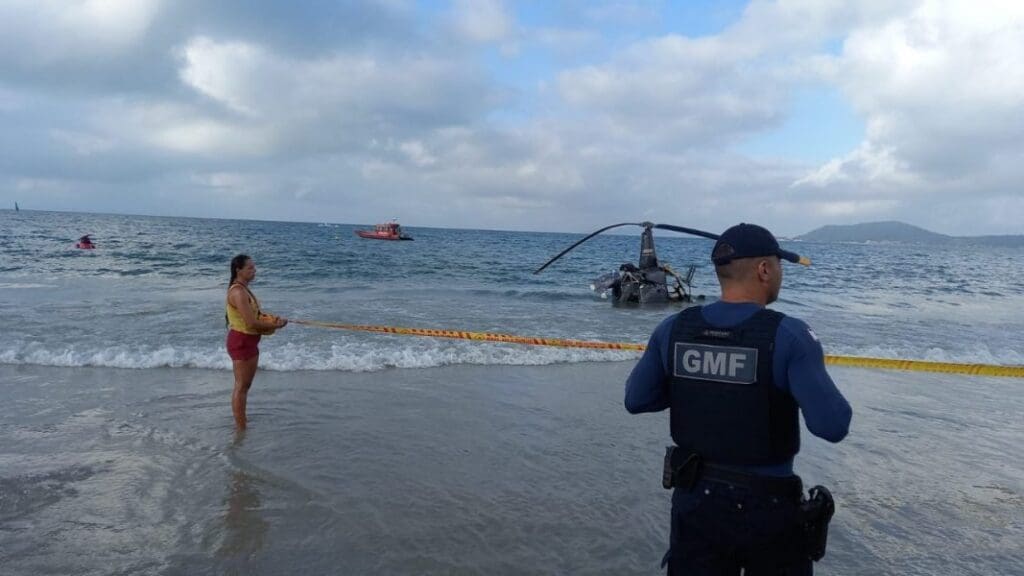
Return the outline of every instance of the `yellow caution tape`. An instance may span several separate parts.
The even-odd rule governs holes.
[[[825,359],[827,364],[858,367],[957,374],[1005,377],[1024,378],[1024,366],[1016,365],[1000,365],[944,362],[879,358],[826,355]]]
[[[555,338],[526,337],[513,335],[483,332],[456,331],[446,330],[363,325],[346,324],[296,320],[295,323],[321,327],[394,334],[436,337],[533,345],[595,349],[644,351],[646,345],[627,343],[614,343]]]
[[[495,333],[431,329],[333,323],[302,320],[292,320],[293,323],[319,327],[392,334],[435,337],[532,345],[593,349],[642,351],[646,349],[645,344],[590,341],[570,339],[529,337]],[[1024,378],[1024,365],[997,365],[941,362],[864,357],[825,355],[826,364],[843,366],[986,376]]]

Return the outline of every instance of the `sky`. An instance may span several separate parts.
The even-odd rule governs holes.
[[[625,221],[648,221],[719,231],[740,221],[759,223],[786,237],[824,226],[895,219],[952,235],[1024,234],[1024,2],[985,0],[750,0],[568,0],[560,2],[481,0],[311,0],[292,2],[244,0],[0,0],[0,207],[29,209],[363,224],[396,218],[407,226],[582,232]]]

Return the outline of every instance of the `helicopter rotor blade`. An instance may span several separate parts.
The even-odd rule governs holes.
[[[654,224],[653,227],[659,229],[664,229],[687,234],[704,237],[713,240],[719,240],[719,235],[695,229],[665,224]]]
[[[600,229],[588,235],[570,246],[555,256],[535,271],[532,274],[538,274],[555,261],[579,245],[604,231],[617,227],[629,225],[643,226],[643,224],[626,222],[611,225]]]

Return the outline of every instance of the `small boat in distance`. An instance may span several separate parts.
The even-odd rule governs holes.
[[[385,240],[414,240],[411,236],[406,235],[402,230],[398,222],[393,220],[387,223],[375,225],[374,230],[355,230],[355,234],[363,238]]]
[[[75,245],[76,248],[81,249],[94,249],[96,248],[95,244],[91,240],[89,234],[83,235]]]

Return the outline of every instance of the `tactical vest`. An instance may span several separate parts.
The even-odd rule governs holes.
[[[766,465],[786,463],[799,451],[799,421],[797,404],[789,393],[774,386],[773,361],[776,332],[784,314],[764,308],[736,327],[715,328],[704,320],[700,307],[690,307],[679,314],[672,328],[669,351],[671,372],[669,377],[671,434],[675,444],[685,451],[699,453],[707,462],[743,465]]]

